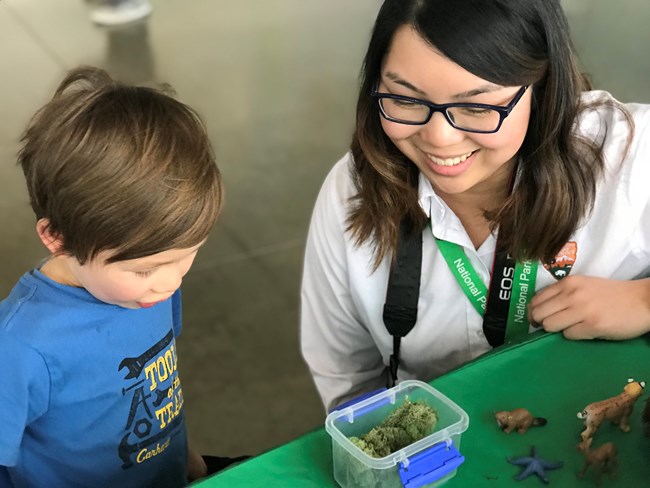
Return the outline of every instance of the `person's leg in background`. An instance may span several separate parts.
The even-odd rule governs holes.
[[[145,18],[151,14],[152,8],[149,0],[95,0],[91,2],[90,17],[91,21],[99,25],[108,26],[113,26],[122,25],[137,21]]]

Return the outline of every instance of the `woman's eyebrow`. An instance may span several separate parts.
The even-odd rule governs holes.
[[[403,79],[395,73],[391,72],[385,72],[385,76],[396,83],[401,85],[415,92],[424,97],[428,96],[424,91],[411,84],[411,83]]]
[[[485,84],[473,89],[455,94],[450,97],[455,100],[470,98],[482,94],[500,90],[505,87],[491,83],[487,83]],[[392,81],[405,87],[417,93],[423,97],[427,97],[427,93],[409,82],[405,80],[395,73],[393,72],[386,72],[384,75]]]
[[[505,87],[489,83],[481,86],[477,88],[456,94],[450,97],[455,100],[469,98],[485,93],[497,91],[502,89]]]

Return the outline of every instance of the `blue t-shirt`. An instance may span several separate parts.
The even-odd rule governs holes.
[[[180,487],[186,484],[187,443],[181,384],[178,376],[175,338],[181,330],[180,290],[167,300],[150,308],[131,310],[99,301],[84,289],[61,285],[34,269],[22,277],[7,298],[0,303],[0,486],[4,486],[8,477],[15,487]]]

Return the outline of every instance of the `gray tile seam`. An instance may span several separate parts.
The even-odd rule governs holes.
[[[239,263],[248,260],[255,260],[258,258],[267,256],[290,250],[304,247],[306,238],[299,238],[272,244],[248,251],[232,254],[224,258],[220,258],[204,261],[195,265],[192,270],[201,271],[206,270],[221,266]]]
[[[28,36],[34,40],[37,45],[53,60],[56,65],[65,70],[68,68],[63,60],[48,44],[38,33],[35,29],[33,29],[27,21],[15,10],[9,4],[5,3],[4,7],[17,23],[21,26]]]

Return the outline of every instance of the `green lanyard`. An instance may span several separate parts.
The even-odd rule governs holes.
[[[498,294],[496,299],[509,300],[505,338],[508,341],[528,333],[530,326],[527,314],[528,305],[534,294],[538,263],[537,261],[526,261],[515,264],[514,272],[505,271],[500,283],[492,283],[489,295]],[[474,268],[461,246],[444,240],[436,239],[440,251],[461,288],[480,316],[485,316],[486,306],[488,299],[488,289]]]

